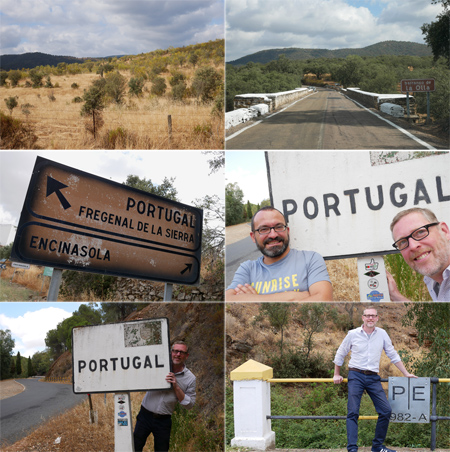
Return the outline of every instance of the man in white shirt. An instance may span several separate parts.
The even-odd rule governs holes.
[[[347,448],[349,452],[355,452],[359,449],[357,445],[358,433],[358,422],[360,403],[364,389],[371,398],[378,414],[378,419],[372,444],[372,452],[396,452],[383,445],[388,429],[391,412],[391,408],[381,384],[381,379],[378,374],[381,355],[383,350],[394,365],[408,378],[417,378],[412,374],[407,372],[386,331],[375,326],[378,320],[377,310],[370,307],[364,310],[362,318],[364,325],[349,332],[337,351],[334,361],[335,367],[333,380],[336,385],[342,383],[343,378],[340,374],[340,369],[349,351],[351,351],[351,358],[349,362],[348,385],[347,439],[348,441]]]
[[[166,381],[172,384],[172,389],[149,391],[145,394],[140,411],[138,415],[134,432],[134,440],[135,452],[141,452],[149,435],[153,432],[154,440],[154,448],[155,452],[167,452],[169,448],[171,427],[172,423],[171,416],[177,404],[180,403],[183,408],[187,409],[191,409],[195,403],[196,395],[196,378],[188,368],[184,365],[189,355],[187,345],[182,341],[176,341],[172,346],[171,352],[172,366],[172,371],[166,377]]]
[[[446,223],[438,221],[434,213],[428,209],[412,208],[401,212],[395,216],[391,224],[391,230],[394,241],[393,246],[400,251],[405,261],[411,268],[424,276],[424,280],[433,301],[450,301],[450,230]],[[393,301],[410,301],[400,293],[392,276],[387,272],[390,296]]]

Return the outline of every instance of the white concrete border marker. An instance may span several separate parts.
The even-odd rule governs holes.
[[[375,113],[361,104],[347,96],[344,96],[348,99],[354,102],[354,103],[367,111],[380,119],[386,122],[390,125],[396,128],[403,133],[426,148],[430,150],[437,150],[437,149],[420,139],[416,137],[412,134],[404,129],[398,126],[390,121]]]
[[[306,99],[312,95],[317,93],[317,91],[312,93],[307,96],[297,100],[282,109],[281,110],[270,115],[263,119],[267,119],[280,113],[286,110],[286,109],[303,100]],[[263,120],[259,120],[253,124],[246,127],[228,137],[226,137],[225,141],[227,141],[237,136],[243,132],[263,122]]]

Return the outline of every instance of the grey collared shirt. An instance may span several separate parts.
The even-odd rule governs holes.
[[[145,395],[142,402],[142,406],[151,412],[164,415],[171,415],[178,402],[186,409],[191,409],[195,403],[196,397],[196,378],[192,372],[186,367],[181,372],[175,373],[176,378],[179,386],[185,394],[183,401],[179,402],[173,389],[172,388],[163,390],[148,391]]]
[[[424,277],[424,281],[433,300],[434,301],[444,302],[445,301],[450,301],[450,265],[443,271],[443,280],[441,284],[439,284],[439,288],[437,291],[435,285],[436,281],[431,278],[427,276]]]
[[[347,355],[351,350],[351,356],[348,367],[371,371],[379,373],[379,363],[383,349],[393,364],[401,361],[400,357],[394,348],[388,335],[384,329],[376,327],[373,332],[369,335],[365,332],[362,327],[350,330],[338,349],[333,362],[338,366],[342,366]]]

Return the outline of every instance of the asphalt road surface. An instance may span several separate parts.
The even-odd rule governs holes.
[[[389,121],[390,116],[377,112],[377,116],[363,108],[337,91],[319,89],[316,93],[298,101],[284,110],[264,118],[259,124],[245,130],[226,141],[226,149],[298,149],[383,149],[422,150],[427,149],[424,142],[416,141],[408,135],[379,117],[384,117]]]
[[[24,385],[26,389],[18,395],[4,399],[0,403],[0,446],[10,445],[26,436],[33,430],[48,419],[69,409],[81,402],[87,396],[72,393],[72,385],[40,382],[36,379],[18,379],[16,381]]]
[[[225,288],[227,288],[232,281],[234,275],[236,271],[241,263],[247,260],[255,260],[263,254],[259,251],[249,236],[232,244],[226,246],[226,284]]]

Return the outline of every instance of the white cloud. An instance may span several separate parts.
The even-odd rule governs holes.
[[[135,1],[99,0],[95,1],[79,0],[68,2],[64,0],[3,0],[2,5],[2,53],[7,54],[30,52],[41,52],[58,55],[68,55],[80,57],[94,57],[121,54],[136,54],[170,46],[177,47],[196,43],[198,38],[218,39],[224,36],[223,20],[224,16],[223,0],[167,0],[161,1],[157,0]]]
[[[443,7],[421,0],[364,1],[340,0],[287,0],[283,2],[274,2],[270,0],[226,0],[226,24],[227,62],[261,50],[287,47],[335,49],[340,48],[358,48],[389,40],[413,41],[423,43],[423,37],[420,28],[423,23],[433,21]]]
[[[20,352],[21,356],[30,357],[37,352],[45,349],[45,338],[48,331],[56,328],[58,324],[66,318],[70,317],[72,313],[68,312],[61,308],[49,307],[33,312],[27,312],[20,316],[15,318],[0,314],[0,328],[11,330],[11,336],[15,341],[15,346],[14,353]]]

